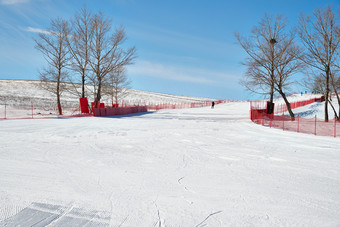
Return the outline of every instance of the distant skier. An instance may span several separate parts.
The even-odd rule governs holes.
[[[212,104],[211,108],[214,109],[215,102],[213,101],[212,100]]]

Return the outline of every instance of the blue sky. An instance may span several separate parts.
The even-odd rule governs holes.
[[[330,4],[336,7],[340,6],[340,0],[240,0],[236,1],[224,0],[173,0],[169,1],[161,0],[0,0],[0,79],[39,79],[37,71],[45,65],[43,57],[34,47],[33,38],[37,37],[38,29],[48,29],[50,20],[59,17],[69,19],[81,8],[86,5],[93,12],[101,11],[112,18],[115,26],[124,25],[128,38],[126,45],[131,46],[136,46],[138,57],[134,65],[128,67],[128,75],[131,80],[134,89],[173,94],[223,99],[244,100],[256,98],[239,85],[239,80],[247,69],[239,63],[247,56],[237,43],[233,32],[239,32],[243,35],[249,35],[251,30],[261,19],[266,13],[275,15],[280,14],[287,16],[291,26],[296,26],[299,13],[310,14],[317,6],[325,7]],[[300,92],[302,88],[297,88],[293,91]]]

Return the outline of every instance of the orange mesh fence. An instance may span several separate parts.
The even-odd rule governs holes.
[[[299,101],[290,103],[291,107],[291,109],[293,109],[297,108],[311,104],[315,102],[321,102],[324,98],[325,97],[321,97],[319,98],[315,98],[307,100]],[[288,111],[287,105],[285,104],[279,104],[275,106],[274,111],[275,114],[281,114],[287,111]]]
[[[270,127],[277,128],[287,131],[292,131],[304,133],[312,134],[320,136],[327,136],[340,137],[340,121],[335,118],[327,122],[322,119],[315,117],[311,119],[302,118],[298,116],[294,118],[282,115],[283,116],[275,116],[272,118],[268,117],[264,117],[261,119],[256,119],[254,122],[261,125]]]
[[[146,106],[148,110],[152,110],[171,109],[176,109],[191,108],[195,108],[211,106],[212,104],[212,102],[211,101],[207,102],[187,103],[175,103],[177,104],[169,103],[162,103],[158,104],[143,102],[142,101],[134,102],[122,101],[122,103],[109,105],[105,104],[105,106],[110,107],[114,107],[112,108],[119,107],[131,107],[142,106]],[[214,105],[220,104],[225,102],[227,101],[221,100],[217,100],[213,102],[216,104]]]
[[[35,105],[33,104],[24,106],[22,105],[11,105],[5,104],[0,106],[0,119],[37,119],[41,118],[72,117],[77,117],[90,116],[94,115],[93,109],[89,108],[90,113],[81,113],[81,109],[80,106],[72,107],[62,107],[62,111],[63,115],[58,115],[58,108],[54,107],[43,107],[40,105]],[[187,103],[175,104],[165,103],[167,104],[148,104],[140,101],[137,103],[122,102],[121,104],[112,104],[112,106],[106,105],[102,105],[109,108],[119,108],[119,110],[110,109],[105,111],[103,110],[97,110],[97,116],[108,116],[105,114],[120,115],[139,112],[143,112],[151,110],[172,109],[191,108],[211,106],[212,102]],[[226,101],[220,100],[216,100],[214,104],[220,104]]]
[[[5,105],[0,105],[0,119],[30,119],[47,118],[66,117],[70,117],[81,116],[79,107],[62,107],[63,115],[61,116],[58,115],[58,109],[53,107],[43,107],[35,105],[20,106],[4,104]]]
[[[316,117],[309,119],[298,116],[293,118],[288,116],[284,116],[283,112],[287,111],[287,107],[283,104],[279,105],[275,107],[275,114],[267,114],[267,107],[265,101],[254,101],[250,103],[250,118],[254,123],[259,124],[270,127],[278,128],[283,130],[299,132],[312,134],[320,136],[327,136],[340,137],[340,121],[335,118],[326,122],[325,120]],[[323,100],[316,98],[311,100],[301,101],[295,103],[291,103],[292,109],[304,106],[304,105],[308,105],[314,102]],[[278,113],[282,113],[282,115],[278,115]]]

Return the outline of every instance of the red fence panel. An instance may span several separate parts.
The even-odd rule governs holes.
[[[85,97],[86,98],[81,98],[79,99],[80,103],[80,107],[81,113],[87,113],[88,115],[89,111],[89,107],[87,98]]]
[[[101,108],[94,108],[94,116],[100,117],[111,116],[124,115],[136,113],[147,112],[147,107],[145,106],[137,106],[133,107],[119,107]]]
[[[276,105],[275,112],[276,115],[270,115],[266,114],[264,107],[264,101],[258,102],[250,102],[250,119],[255,123],[271,127],[279,128],[283,130],[286,130],[299,132],[312,134],[320,136],[327,136],[340,137],[340,121],[336,119],[330,120],[327,122],[323,120],[316,117],[309,119],[302,118],[298,116],[294,118],[289,117],[284,115],[283,112],[287,112],[287,108],[285,104]],[[315,98],[308,100],[295,102],[291,103],[292,109],[308,105],[314,102],[318,102],[322,100],[322,96],[321,98]],[[283,115],[278,115],[278,113],[282,113]]]
[[[0,119],[21,119],[44,118],[67,117],[79,117],[90,116],[89,113],[88,102],[87,97],[83,99],[79,99],[80,105],[75,107],[62,107],[63,111],[63,115],[58,115],[57,108],[53,107],[54,106],[49,107],[30,105],[24,106],[5,105],[0,105]],[[118,104],[114,104],[112,108],[105,108],[105,104],[98,102],[97,105],[100,108],[94,108],[94,102],[91,103],[91,111],[94,116],[107,116],[122,115],[141,112],[145,112],[148,110],[173,109],[186,108],[193,108],[207,106],[211,106],[211,102],[188,103],[174,104],[152,104],[140,106],[130,105],[125,101],[121,103],[121,107],[118,107]],[[223,103],[226,101],[218,100],[214,102],[217,104]]]

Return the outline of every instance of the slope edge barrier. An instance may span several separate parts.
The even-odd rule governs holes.
[[[184,103],[176,104],[165,103],[161,104],[147,104],[140,102],[136,105],[130,104],[127,102],[123,102],[119,106],[117,105],[107,106],[102,102],[100,108],[89,108],[88,104],[86,103],[87,112],[81,109],[81,105],[72,107],[62,107],[63,115],[58,115],[58,108],[51,106],[45,106],[32,104],[30,105],[12,105],[6,104],[0,105],[0,119],[39,119],[60,118],[79,117],[102,116],[112,116],[130,114],[134,113],[158,110],[165,109],[171,109],[194,108],[211,106],[211,102]],[[216,100],[214,104],[219,104],[227,101],[221,100]]]
[[[274,107],[274,111],[273,114],[268,114],[267,102],[261,101],[250,101],[250,118],[254,123],[269,127],[278,128],[283,130],[299,132],[312,134],[320,136],[325,136],[340,137],[340,121],[335,118],[330,120],[327,122],[324,120],[316,117],[309,119],[298,116],[293,118],[283,114],[287,111],[287,107],[284,103]],[[323,101],[323,97],[318,98],[314,98],[309,100],[294,102],[291,103],[292,109],[300,107],[311,104],[315,102],[319,102]]]

